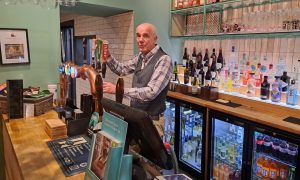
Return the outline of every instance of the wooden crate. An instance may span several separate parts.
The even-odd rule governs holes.
[[[48,111],[52,109],[53,105],[53,94],[50,94],[40,98],[24,98],[24,103],[29,103],[34,104],[34,115],[37,116],[43,114]],[[0,96],[0,113],[7,113],[7,100],[5,96]]]

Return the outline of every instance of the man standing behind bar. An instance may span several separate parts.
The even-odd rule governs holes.
[[[169,55],[168,55],[156,44],[157,40],[156,30],[155,26],[149,23],[143,23],[136,27],[136,40],[140,53],[131,60],[124,63],[120,63],[108,53],[107,64],[114,73],[120,76],[128,75],[133,73],[132,88],[124,88],[124,97],[129,98],[131,107],[143,110],[151,115],[153,122],[161,137],[163,136],[164,122],[163,113],[165,109],[165,102],[168,89],[168,85],[172,75],[172,61]],[[109,82],[103,82],[103,92],[114,94],[116,93],[116,85]]]

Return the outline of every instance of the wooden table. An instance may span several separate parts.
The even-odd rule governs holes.
[[[30,118],[12,119],[8,122],[7,118],[8,117],[4,115],[3,135],[4,147],[5,167],[6,171],[6,179],[9,180],[30,179],[34,180],[45,179],[57,180],[64,179],[84,179],[84,172],[70,177],[65,177],[54,157],[51,152],[46,143],[47,141],[51,140],[44,130],[44,124],[45,119],[53,118],[57,118],[57,113],[52,110],[42,115]]]

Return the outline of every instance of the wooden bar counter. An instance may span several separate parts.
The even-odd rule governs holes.
[[[12,180],[27,179],[31,180],[48,179],[54,180],[67,179],[73,179],[77,180],[84,179],[84,172],[70,177],[65,177],[54,157],[48,147],[46,142],[51,140],[44,130],[44,124],[46,119],[57,118],[57,113],[52,110],[42,115],[30,118],[12,119],[8,121],[7,116],[3,115],[4,119],[3,128],[3,133],[5,166],[6,180]]]
[[[300,125],[294,124],[282,120],[290,116],[297,117],[295,118],[300,118],[300,110],[293,109],[282,107],[278,107],[278,106],[261,102],[255,102],[252,100],[234,97],[229,95],[219,94],[219,98],[229,100],[233,102],[241,104],[242,106],[234,108],[220,104],[215,102],[203,100],[199,98],[191,96],[176,92],[169,91],[167,96],[177,99],[194,104],[209,108],[210,109],[215,110],[239,117],[253,122],[265,125],[285,131],[293,134],[300,135]]]

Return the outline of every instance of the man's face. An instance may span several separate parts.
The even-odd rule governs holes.
[[[136,38],[138,47],[140,52],[145,55],[151,51],[155,46],[157,38],[150,26],[146,25],[141,25],[136,28]]]

